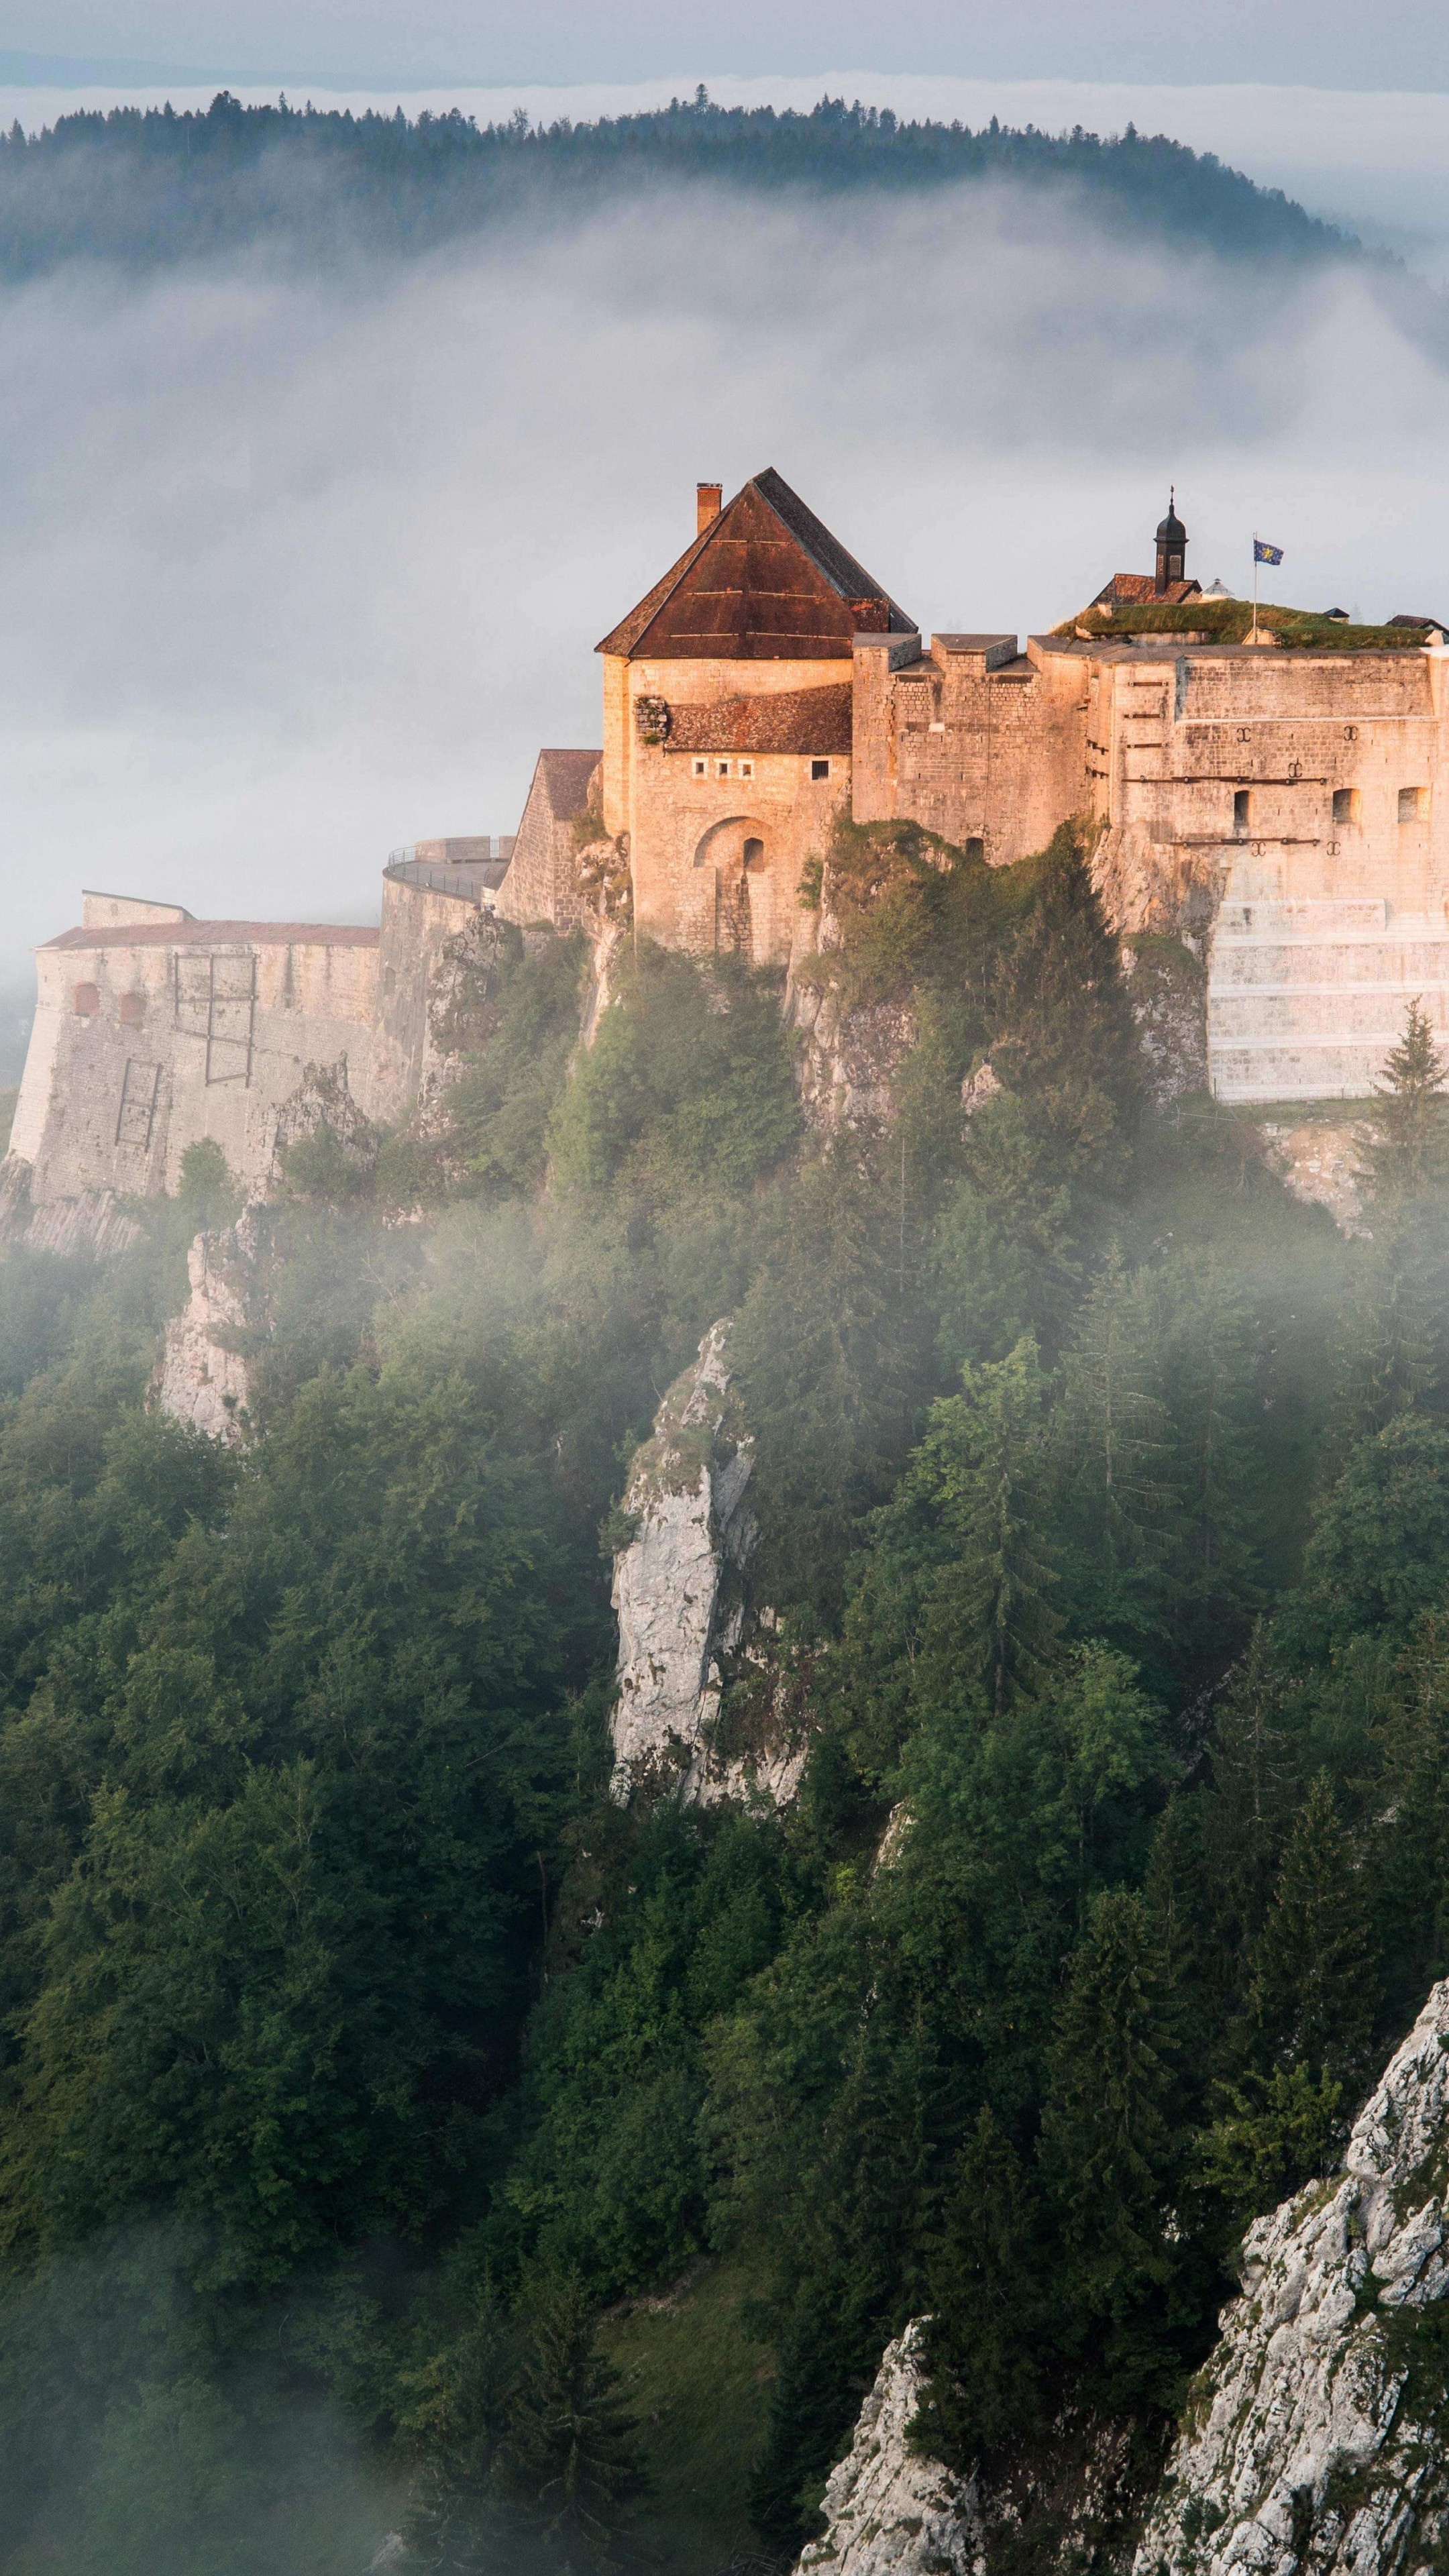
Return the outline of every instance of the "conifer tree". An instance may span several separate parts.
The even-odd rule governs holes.
[[[620,2376],[598,2350],[595,2318],[577,2272],[535,2273],[522,2292],[528,2324],[521,2366],[508,2408],[508,2431],[500,2453],[501,2485],[533,2510],[545,2536],[559,2548],[569,2571],[617,2565],[617,2542],[625,2511],[647,2488],[635,2441],[636,2422],[619,2396]]]
[[[988,2104],[983,2107],[956,2160],[940,2228],[928,2254],[926,2353],[932,2376],[920,2415],[931,2449],[964,2470],[1031,2429],[1039,2415],[1042,2393],[1042,2324],[1048,2245],[1039,2193]]]
[[[1382,1954],[1386,2017],[1396,2026],[1406,2027],[1430,1986],[1449,1966],[1449,1622],[1439,1610],[1422,1617],[1401,1666],[1401,1688],[1381,1733],[1384,1822],[1376,1837],[1372,1869],[1372,1901],[1377,1940]]]
[[[1375,1239],[1354,1247],[1348,1289],[1337,1319],[1332,1348],[1333,1399],[1328,1442],[1329,1456],[1340,1461],[1356,1442],[1383,1430],[1396,1416],[1431,1401],[1440,1378],[1441,1293],[1442,1249],[1434,1240],[1440,1230],[1425,1222],[1422,1206],[1388,1204],[1376,1222]]]
[[[1141,2309],[1161,2295],[1173,2273],[1168,2210],[1179,2146],[1173,2118],[1180,2040],[1176,2002],[1163,1970],[1156,1928],[1141,1893],[1115,1889],[1097,1898],[1074,1959],[1058,2015],[1039,2150],[1043,2174],[1057,2213],[1063,2256],[1061,2294],[1079,2342],[1094,2334],[1104,2402],[1121,2397],[1118,2373],[1141,2370]]]
[[[1061,1522],[1067,1540],[1080,1629],[1136,1640],[1150,1626],[1171,1541],[1168,1419],[1161,1395],[1162,1334],[1154,1282],[1146,1273],[1129,1274],[1115,1246],[1084,1305],[1064,1366],[1062,1395],[1051,1420],[1051,1440]]]
[[[1180,2087],[1182,2116],[1186,2119],[1204,2087],[1213,2025],[1221,2009],[1223,1965],[1217,1940],[1203,1837],[1202,1800],[1171,1795],[1154,1832],[1141,1892],[1164,1986],[1173,2003],[1178,2044],[1175,2061]]]
[[[1289,1838],[1270,1908],[1256,1949],[1250,2010],[1265,2062],[1288,2068],[1298,2063],[1344,2082],[1359,2081],[1365,2073],[1378,1993],[1378,1964],[1369,1913],[1369,1896],[1351,1837],[1341,1822],[1330,1778],[1322,1771],[1313,1780]]]
[[[1168,1467],[1175,1510],[1172,1580],[1173,1620],[1181,1652],[1214,1655],[1220,1667],[1236,1626],[1241,1637],[1254,1598],[1254,1495],[1262,1471],[1256,1434],[1263,1412],[1256,1378],[1253,1321],[1246,1295],[1224,1262],[1208,1256],[1177,1259],[1166,1266],[1161,1285],[1164,1398],[1167,1416]]]
[[[1445,1094],[1449,1057],[1435,1045],[1432,1024],[1416,998],[1409,1003],[1403,1034],[1390,1052],[1361,1129],[1360,1176],[1375,1204],[1388,1206],[1419,1197],[1449,1174],[1449,1100]]]
[[[1060,1629],[1048,1597],[1057,1575],[1041,1539],[1043,1378],[1034,1339],[1026,1335],[1004,1361],[963,1371],[963,1393],[933,1405],[925,1436],[903,1486],[908,1497],[933,1506],[954,1548],[953,1561],[939,1574],[926,1622],[927,1642],[945,1688],[953,1671],[967,1670],[982,1684],[994,1709],[1001,1710],[1014,1684],[1038,1676]]]
[[[1276,1658],[1271,1630],[1260,1624],[1227,1688],[1210,1747],[1210,1780],[1204,1794],[1203,1837],[1208,1881],[1213,1897],[1218,1942],[1241,1993],[1251,1973],[1248,1962],[1268,1909],[1282,1846],[1290,1826],[1296,1792],[1297,1743],[1302,1722],[1302,1684]]]

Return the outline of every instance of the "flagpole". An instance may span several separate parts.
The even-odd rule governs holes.
[[[1258,640],[1258,536],[1255,530],[1253,537],[1253,615],[1252,642],[1255,647]]]

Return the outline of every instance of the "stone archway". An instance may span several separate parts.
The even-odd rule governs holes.
[[[726,953],[737,953],[754,963],[756,935],[751,895],[752,879],[757,888],[769,869],[769,839],[764,826],[753,816],[737,815],[718,822],[703,834],[696,848],[693,866],[713,878],[713,937],[708,936],[710,908],[706,899],[697,904],[705,945]]]

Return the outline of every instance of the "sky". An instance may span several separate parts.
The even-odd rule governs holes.
[[[1449,89],[1449,17],[1440,0],[1394,0],[1376,11],[1349,0],[1073,0],[1035,0],[1026,8],[1000,0],[911,0],[910,8],[884,9],[877,0],[568,0],[367,0],[177,0],[7,0],[4,46],[46,77],[57,60],[122,78],[127,63],[262,81],[391,84],[614,81],[727,74],[810,74],[827,65],[983,77],[1165,82],[1313,82],[1342,89]]]
[[[555,231],[528,229],[341,284],[239,266],[170,275],[123,292],[72,276],[6,295],[0,394],[0,987],[16,977],[25,948],[77,919],[82,885],[178,900],[200,913],[375,920],[379,871],[391,848],[432,834],[514,830],[538,746],[597,741],[599,668],[591,648],[693,534],[693,483],[777,467],[925,628],[1041,628],[1087,600],[1113,570],[1145,567],[1170,479],[1191,532],[1190,568],[1244,589],[1254,526],[1286,548],[1280,595],[1304,605],[1449,614],[1442,421],[1449,384],[1435,346],[1351,269],[1306,280],[1125,247],[1005,190],[849,211],[660,199]],[[1301,88],[1019,83],[899,70],[865,78],[745,74],[715,91],[807,103],[827,85],[911,111],[1164,128],[1391,237],[1431,276],[1449,270],[1449,93]],[[588,113],[669,90],[621,80],[609,88],[506,86],[465,104]],[[0,113],[34,123],[85,93],[47,83],[0,93]],[[60,10],[66,49],[120,47],[103,11]],[[125,46],[171,53],[177,25],[159,8],[127,15]],[[304,8],[291,17],[338,47],[365,23]],[[1326,37],[1312,64],[1324,84],[1339,68]]]

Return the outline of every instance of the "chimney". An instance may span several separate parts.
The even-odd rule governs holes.
[[[722,487],[721,483],[701,482],[697,484],[697,535],[703,533],[721,513],[722,501]]]

